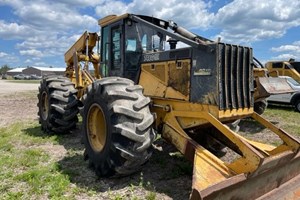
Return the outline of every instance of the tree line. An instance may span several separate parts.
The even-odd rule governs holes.
[[[8,73],[6,72],[12,69],[9,65],[5,64],[6,65],[2,65],[0,69],[0,75],[4,74]]]

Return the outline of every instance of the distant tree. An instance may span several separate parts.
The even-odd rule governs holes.
[[[5,65],[2,65],[0,69],[0,74],[6,74],[7,72],[8,71],[12,69],[13,68],[9,67],[6,63]]]

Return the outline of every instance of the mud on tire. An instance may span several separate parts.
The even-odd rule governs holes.
[[[78,115],[78,108],[77,91],[74,87],[74,85],[68,78],[60,76],[49,76],[43,78],[40,83],[39,91],[38,96],[38,110],[39,122],[43,131],[48,132],[54,132],[59,134],[66,133],[75,128],[78,120],[77,113]]]
[[[254,111],[260,115],[262,115],[266,109],[268,104],[267,101],[268,100],[260,100],[262,101],[255,102],[254,105]]]
[[[152,128],[154,118],[149,109],[150,98],[144,96],[142,87],[138,85],[134,85],[133,81],[123,78],[110,77],[104,78],[95,82],[87,88],[87,92],[83,97],[83,106],[81,113],[83,116],[83,134],[86,151],[85,152],[86,158],[89,159],[89,164],[95,171],[98,176],[110,176],[114,175],[119,176],[129,175],[139,170],[144,163],[149,159],[152,153],[151,149],[155,134]]]

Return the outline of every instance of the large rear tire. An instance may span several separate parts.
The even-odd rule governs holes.
[[[83,117],[83,128],[85,148],[85,154],[89,160],[90,167],[93,167],[98,176],[110,176],[115,175],[122,176],[131,174],[139,170],[144,163],[149,159],[152,153],[151,148],[155,135],[152,126],[154,118],[149,109],[150,98],[144,96],[142,87],[138,85],[134,85],[133,81],[123,78],[110,77],[104,78],[95,82],[87,88],[87,91],[83,98],[83,103],[84,107],[82,111]]]
[[[78,120],[77,116],[78,112],[78,108],[77,91],[74,87],[74,85],[68,78],[60,76],[49,76],[43,78],[40,83],[38,98],[38,108],[39,122],[43,131],[48,132],[54,132],[59,134],[66,133],[75,128]]]

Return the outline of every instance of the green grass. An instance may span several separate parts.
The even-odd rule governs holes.
[[[17,123],[5,128],[0,128],[0,199],[43,199],[43,197],[57,199],[71,199],[72,190],[70,186],[70,182],[69,177],[65,174],[61,173],[60,169],[57,163],[51,160],[51,154],[42,149],[39,145],[52,144],[57,144],[58,138],[57,136],[46,136],[36,127],[38,123]]]
[[[300,137],[300,113],[295,111],[294,110],[292,107],[288,107],[274,106],[270,105],[272,106],[269,106],[263,115],[265,117],[271,121],[277,121],[281,123],[282,124],[282,128],[289,133],[290,133],[299,137]]]
[[[88,168],[87,163],[83,159],[83,149],[79,139],[73,138],[80,135],[49,135],[41,131],[40,126],[37,122],[19,122],[4,128],[0,128],[0,199],[81,199],[82,197],[96,199],[147,199],[152,200],[156,199],[155,188],[148,182],[143,179],[143,175],[140,176],[139,182],[132,181],[128,183],[128,188],[125,193],[119,194],[118,190],[113,190],[109,193],[107,189],[103,189],[103,183],[99,183],[94,173]],[[131,188],[134,190],[142,191],[143,196],[137,196],[134,191],[130,191],[130,183],[134,183]],[[64,155],[60,155],[59,149]]]

